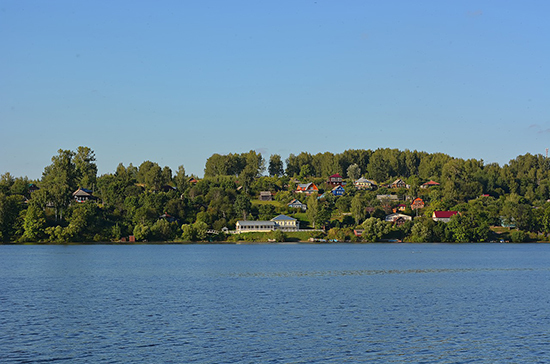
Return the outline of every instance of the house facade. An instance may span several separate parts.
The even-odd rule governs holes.
[[[237,233],[246,232],[266,232],[275,230],[276,226],[275,222],[271,221],[237,221],[236,225],[236,229]]]
[[[355,181],[354,184],[357,189],[366,189],[370,190],[375,188],[377,185],[375,181],[369,180],[365,178],[361,177],[361,178]]]
[[[328,181],[327,182],[329,185],[334,186],[341,186],[344,184],[342,176],[338,174],[333,174],[335,175],[330,176]]]
[[[410,185],[406,184],[402,179],[398,179],[389,185],[390,188],[410,188]]]
[[[299,228],[299,222],[297,219],[284,215],[279,215],[268,221],[237,221],[236,226],[236,233],[253,232],[265,232],[277,230],[286,231],[297,231]]]
[[[331,193],[335,196],[340,196],[344,195],[345,191],[345,189],[340,185],[339,185],[335,187],[331,190]]]
[[[412,210],[421,209],[425,207],[425,205],[424,201],[420,198],[415,198],[417,199],[414,199],[411,205],[411,208]]]
[[[290,231],[295,231],[299,229],[299,222],[297,219],[284,215],[279,215],[270,220],[273,222],[275,222],[277,230]]]

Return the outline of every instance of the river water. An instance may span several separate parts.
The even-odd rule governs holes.
[[[550,245],[546,244],[293,244],[254,245],[136,245],[0,246],[0,363],[330,363],[359,362],[390,363],[550,363]]]

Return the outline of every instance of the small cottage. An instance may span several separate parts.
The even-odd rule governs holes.
[[[93,197],[92,191],[87,189],[81,188],[78,189],[78,190],[73,193],[73,197],[76,202],[80,203],[90,201],[94,201],[98,198],[94,196]]]
[[[307,210],[307,205],[303,203],[296,199],[294,199],[287,205],[289,206],[287,207],[294,208],[300,209],[304,211]]]
[[[335,196],[340,196],[344,195],[345,191],[345,189],[340,185],[339,185],[335,187],[331,190],[331,193]]]
[[[415,198],[411,205],[411,209],[414,210],[421,209],[425,207],[425,205],[424,201],[420,198]]]
[[[261,191],[259,195],[259,200],[262,201],[272,201],[272,193],[269,191]]]

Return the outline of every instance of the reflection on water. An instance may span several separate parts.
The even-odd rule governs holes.
[[[86,246],[0,246],[0,356],[2,363],[68,362],[151,363],[185,362],[208,363],[317,363],[370,362],[387,363],[420,362],[433,363],[488,362],[510,363],[550,361],[550,267],[550,245],[444,245],[426,244],[410,245],[370,244],[366,245],[290,245]]]

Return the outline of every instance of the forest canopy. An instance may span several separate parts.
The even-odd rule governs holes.
[[[488,241],[495,238],[495,227],[507,226],[515,229],[505,236],[515,241],[524,241],[534,234],[546,236],[550,231],[550,162],[546,156],[526,154],[519,156],[503,166],[495,163],[484,164],[483,160],[455,158],[445,154],[393,149],[361,150],[347,150],[342,153],[290,154],[284,162],[280,155],[274,154],[266,158],[256,151],[244,153],[214,154],[205,161],[204,178],[187,174],[182,164],[174,171],[153,161],[144,161],[138,166],[119,164],[115,171],[98,176],[95,154],[91,148],[82,146],[75,151],[59,150],[38,180],[12,176],[8,171],[0,177],[0,242],[56,242],[117,241],[132,236],[137,240],[194,241],[229,239],[222,231],[233,230],[237,220],[268,220],[281,213],[298,218],[305,230],[322,227],[323,234],[337,236],[339,240],[355,240],[354,230],[366,230],[362,240],[377,240],[394,237],[408,241]],[[431,220],[431,213],[449,210],[460,212],[447,225]],[[385,222],[385,217],[397,209],[412,219],[399,226]],[[337,196],[330,193],[334,186],[327,183],[329,176],[341,175],[345,194]],[[312,196],[295,193],[299,183],[314,183],[320,189]],[[360,178],[374,182],[376,187],[371,189],[357,189],[354,182]],[[409,206],[413,198],[421,198],[426,206],[414,212]],[[288,206],[296,198],[309,207],[305,212]],[[265,202],[258,199],[261,191],[269,191],[274,200]],[[393,195],[397,198],[391,202],[379,200],[380,195]],[[397,179],[403,180],[403,186],[394,189],[391,184]],[[435,182],[431,188],[423,188],[427,181]]]

